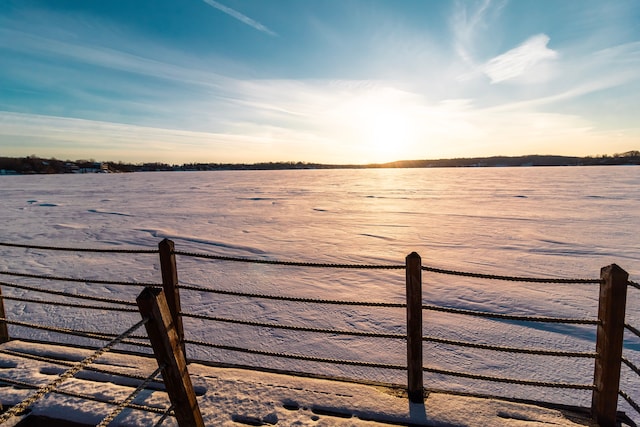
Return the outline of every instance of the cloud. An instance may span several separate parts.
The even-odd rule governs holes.
[[[252,27],[255,29],[268,34],[272,36],[277,36],[277,33],[271,30],[267,27],[260,23],[233,9],[226,6],[214,0],[203,0],[204,2],[213,7],[229,15],[243,23]]]
[[[94,158],[101,160],[118,160],[138,162],[157,161],[176,163],[199,161],[236,162],[319,160],[329,161],[324,149],[330,141],[321,136],[303,131],[265,124],[247,123],[241,133],[195,131],[109,122],[103,121],[0,111],[0,151],[9,156],[22,156],[30,152],[47,157],[52,156],[65,159]]]
[[[108,30],[109,37],[97,36],[76,22],[77,18],[48,12],[42,21],[58,23],[53,28],[66,28],[63,34],[50,30],[50,26],[27,26],[28,20],[11,23],[0,16],[0,50],[4,52],[2,74],[39,94],[53,94],[34,104],[17,102],[18,96],[0,100],[0,113],[0,150],[11,156],[31,154],[69,158],[90,157],[106,160],[188,162],[199,160],[229,162],[298,160],[330,163],[388,161],[404,158],[424,158],[543,152],[569,154],[626,151],[637,145],[639,131],[633,120],[638,110],[633,94],[640,83],[637,72],[640,61],[640,42],[610,46],[600,51],[589,50],[588,55],[564,43],[561,56],[548,47],[549,38],[541,33],[496,57],[500,50],[488,54],[475,50],[503,3],[483,1],[460,4],[459,36],[472,64],[458,60],[443,72],[445,58],[426,55],[415,82],[389,72],[393,79],[366,78],[335,81],[319,73],[313,78],[295,80],[243,71],[245,65],[208,54],[200,56],[168,47],[152,39],[121,30]],[[494,83],[531,81],[534,77],[547,76],[554,70],[554,80],[533,90],[529,87]],[[601,126],[605,102],[622,112],[610,126]],[[464,84],[447,84],[457,73],[473,69],[473,77]],[[630,98],[623,102],[608,93],[610,87]],[[602,101],[591,106],[580,98],[590,94]],[[86,21],[100,26],[100,21]]]
[[[506,1],[502,0],[497,2],[490,0],[483,0],[479,3],[474,3],[478,6],[473,10],[469,2],[457,2],[454,14],[452,18],[451,24],[454,35],[454,47],[457,55],[462,59],[465,64],[475,68],[475,62],[473,58],[473,42],[477,37],[479,32],[487,27],[487,24],[491,18],[497,16],[501,10],[505,7]]]
[[[540,66],[551,60],[558,58],[559,56],[558,52],[547,47],[550,38],[545,34],[539,34],[530,38],[519,46],[489,60],[482,69],[490,79],[492,83],[498,83],[523,77],[536,70],[535,78],[537,81],[546,79],[548,73],[540,73]]]

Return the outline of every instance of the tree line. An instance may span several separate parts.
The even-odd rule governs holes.
[[[240,163],[185,163],[181,165],[174,165],[158,162],[136,163],[112,162],[97,162],[93,159],[85,160],[61,160],[54,158],[41,158],[35,155],[24,157],[0,157],[0,174],[49,174],[72,173],[114,173],[156,171],[201,171],[224,170],[272,170],[295,169],[335,169],[392,168],[464,167],[503,167],[526,166],[580,166],[603,165],[640,165],[640,151],[635,150],[611,155],[581,157],[548,155],[502,156],[424,160],[407,160],[385,163],[363,164],[329,164],[298,162],[265,162],[248,164]]]

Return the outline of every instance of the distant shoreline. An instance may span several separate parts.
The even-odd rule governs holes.
[[[308,169],[370,169],[393,168],[431,168],[454,167],[524,167],[547,166],[591,166],[614,165],[640,165],[640,151],[630,151],[625,153],[609,155],[578,157],[570,156],[545,155],[501,156],[444,159],[424,160],[404,160],[385,163],[359,164],[330,164],[299,162],[265,162],[249,164],[239,163],[187,163],[180,165],[174,165],[156,162],[138,164],[108,161],[98,162],[91,160],[62,161],[54,158],[48,159],[30,156],[20,158],[0,157],[0,175],[45,174],[78,173],[113,173],[159,171],[209,171],[232,170],[285,170]]]

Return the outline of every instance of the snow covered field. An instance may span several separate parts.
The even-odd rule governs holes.
[[[640,247],[636,233],[640,226],[640,168],[634,167],[375,170],[241,171],[198,173],[148,173],[117,175],[0,176],[1,241],[41,245],[113,248],[155,248],[164,237],[174,240],[177,250],[261,259],[338,263],[403,264],[405,255],[416,250],[428,266],[484,273],[542,277],[598,278],[600,267],[616,262],[637,282],[640,275]],[[365,301],[404,302],[404,271],[316,269],[198,260],[178,255],[179,276],[181,284],[268,294]],[[424,303],[492,312],[595,319],[597,308],[597,285],[552,285],[489,281],[424,273]],[[240,347],[334,358],[396,364],[405,364],[404,341],[324,335],[222,324],[185,319],[186,337]],[[402,310],[322,306],[243,299],[183,291],[183,311],[227,317],[313,327],[403,333],[405,314]],[[425,312],[424,335],[511,346],[584,351],[594,351],[595,327],[508,322],[429,312]],[[158,256],[57,252],[0,247],[0,271],[144,282],[160,282]],[[593,360],[516,355],[424,343],[424,366],[501,376],[588,384],[593,377]],[[7,318],[118,334],[138,320],[135,313],[100,312],[6,301]],[[403,372],[282,360],[195,347],[187,349],[192,358],[296,370],[403,384]],[[590,393],[498,384],[427,374],[424,383],[429,388],[482,392],[586,406],[590,405]],[[2,276],[1,280],[133,301],[140,289],[118,286],[39,281]],[[640,378],[623,369],[622,389],[640,400]],[[637,290],[629,289],[627,322],[640,327]],[[637,364],[640,359],[638,338],[626,337],[624,354]],[[48,333],[10,326],[11,336],[48,339]],[[3,295],[22,296],[26,291],[3,288]],[[633,416],[633,410],[621,402],[621,408]]]
[[[579,426],[584,419],[568,417],[561,411],[524,404],[431,393],[424,404],[409,404],[406,398],[380,388],[362,385],[227,368],[214,368],[192,363],[189,369],[205,424],[209,426],[234,426],[259,425],[341,427],[355,426],[370,427],[396,425],[465,426],[522,426],[549,425],[569,427]],[[82,393],[91,397],[125,399],[138,382],[126,379],[117,373],[149,375],[157,367],[153,359],[106,353],[95,366],[115,373],[108,374],[83,371],[62,386],[61,391]],[[43,414],[94,426],[113,410],[113,406],[67,395],[49,394],[34,406],[32,414]],[[4,370],[13,373],[16,379],[23,379],[35,384],[47,384],[66,368],[58,365],[3,355]],[[78,361],[92,352],[84,350],[29,344],[13,340],[2,347],[30,354],[55,356],[64,360]],[[161,415],[136,410],[126,410],[114,421],[114,425],[153,426]],[[133,401],[137,404],[163,408],[169,405],[166,393],[155,386],[147,389]],[[2,400],[10,403],[22,401],[31,394],[31,390],[3,389]],[[175,418],[169,417],[161,425],[176,426]]]

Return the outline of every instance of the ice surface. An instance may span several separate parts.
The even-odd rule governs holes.
[[[148,173],[113,175],[0,176],[0,213],[3,219],[0,241],[42,245],[118,248],[155,248],[162,238],[173,239],[178,250],[258,259],[340,263],[401,264],[408,252],[419,251],[424,265],[482,273],[544,277],[598,277],[600,267],[616,262],[637,282],[640,275],[640,247],[636,236],[640,225],[640,168],[626,167],[555,168],[253,171],[194,173]],[[404,271],[319,269],[201,260],[178,255],[180,283],[218,289],[315,298],[397,302],[404,302]],[[596,318],[598,286],[532,284],[471,279],[424,272],[424,303],[467,309],[525,315]],[[182,291],[183,312],[312,327],[404,333],[405,313],[400,309],[319,306]],[[184,319],[188,338],[235,346],[324,357],[397,364],[405,364],[404,341],[304,333]],[[584,326],[508,322],[425,311],[424,335],[519,347],[594,351],[595,328]],[[0,247],[0,271],[160,283],[158,256],[57,252]],[[539,380],[590,383],[593,375],[593,360],[516,355],[425,343],[425,366]],[[138,320],[137,313],[100,312],[6,300],[7,318],[117,334]],[[283,360],[189,346],[189,357],[367,379],[403,384],[403,372]],[[426,374],[427,387],[491,393],[589,406],[590,393],[497,384]],[[133,301],[140,288],[38,280],[0,275],[0,280],[89,295],[108,296]],[[640,379],[623,367],[622,389],[640,400]],[[640,327],[637,289],[629,289],[627,322]],[[40,339],[52,339],[51,333],[10,326],[11,336]],[[627,335],[624,355],[640,364],[640,341]],[[54,297],[3,287],[3,295],[50,299]],[[73,342],[95,345],[99,342],[72,338]],[[634,411],[621,401],[621,408],[632,415]]]
[[[313,379],[238,369],[214,368],[195,363],[188,366],[195,388],[200,392],[197,398],[206,426],[278,425],[283,426],[356,426],[369,427],[395,425],[462,426],[520,426],[523,420],[529,425],[580,426],[558,410],[523,404],[431,393],[423,404],[410,404],[406,397],[390,389],[365,385]],[[155,359],[107,353],[98,360],[98,367],[115,372],[112,376],[84,371],[84,377],[71,380],[61,386],[62,391],[83,393],[97,399],[122,400],[134,390],[134,385],[124,386],[116,373],[148,375],[155,369]],[[31,415],[42,415],[95,425],[114,409],[112,405],[56,394],[50,394],[32,406]],[[45,384],[55,377],[59,368],[48,363],[3,354],[4,359],[14,363],[10,368],[0,374],[35,384]],[[29,354],[41,355],[55,353],[62,359],[74,359],[79,356],[87,357],[91,351],[14,341],[3,345],[3,349]],[[161,415],[126,408],[114,421],[116,425],[150,426],[156,423]],[[144,390],[132,403],[162,408],[170,405],[161,386]],[[6,404],[18,403],[29,395],[32,391],[4,388],[1,397]],[[170,417],[162,425],[177,426],[175,419]]]

